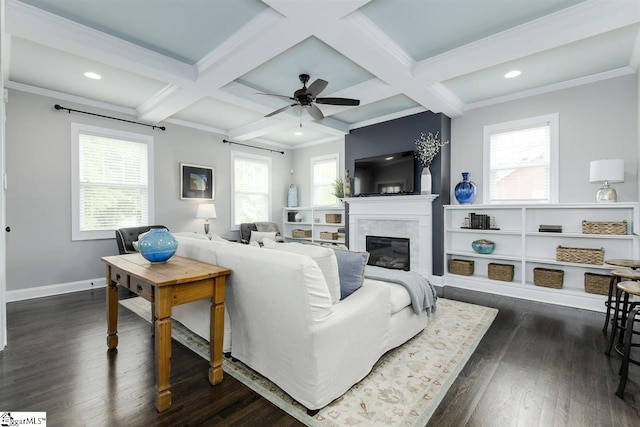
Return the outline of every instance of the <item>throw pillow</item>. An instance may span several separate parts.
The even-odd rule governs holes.
[[[252,229],[249,243],[255,242],[260,243],[264,243],[265,239],[273,241],[277,240],[276,239],[276,232],[263,232],[253,231]]]
[[[337,261],[340,281],[340,285],[341,299],[346,298],[362,286],[364,278],[365,267],[369,258],[369,253],[365,252],[358,252],[335,248],[334,251]]]
[[[331,249],[312,245],[296,243],[278,243],[266,240],[264,242],[264,248],[305,255],[311,257],[318,265],[324,277],[333,304],[337,303],[340,299],[340,280],[337,261],[335,255]]]

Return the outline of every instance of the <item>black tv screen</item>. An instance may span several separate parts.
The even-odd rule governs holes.
[[[409,194],[414,192],[414,167],[415,163],[413,151],[396,153],[359,159],[355,159],[355,166],[354,185],[353,192],[354,196],[378,195],[401,194]]]

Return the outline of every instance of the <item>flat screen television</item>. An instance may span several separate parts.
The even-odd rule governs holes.
[[[414,178],[415,160],[413,150],[404,152],[394,153],[372,157],[357,159],[355,161],[355,168],[353,192],[353,196],[382,195],[405,194],[411,194],[414,190]]]

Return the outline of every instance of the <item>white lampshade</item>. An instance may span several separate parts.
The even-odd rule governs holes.
[[[200,204],[197,209],[196,218],[202,218],[206,219],[211,218],[216,218],[217,216],[215,207],[213,203],[206,203],[204,204]]]
[[[620,159],[607,159],[603,160],[590,161],[590,182],[602,182],[615,183],[624,182],[624,160]]]

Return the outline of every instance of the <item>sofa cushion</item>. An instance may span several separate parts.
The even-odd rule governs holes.
[[[194,232],[176,232],[171,234],[175,235],[173,236],[178,236],[187,237],[200,240],[209,240],[209,239],[206,235]]]
[[[411,299],[409,294],[403,286],[399,284],[370,279],[365,278],[363,284],[365,287],[370,285],[383,286],[389,290],[391,310],[391,314],[394,314],[411,305]]]
[[[250,234],[250,238],[249,243],[257,242],[258,243],[264,243],[265,238],[267,240],[275,241],[276,239],[276,232],[266,232],[254,231],[252,230]]]
[[[264,242],[264,248],[305,255],[311,257],[318,265],[325,279],[331,298],[333,304],[337,303],[340,299],[341,291],[339,269],[335,254],[331,249],[313,245],[294,243],[277,243],[266,239]]]
[[[365,266],[369,258],[369,253],[365,252],[358,252],[341,249],[334,249],[333,252],[335,253],[338,265],[341,299],[346,298],[362,286],[364,278],[364,274]]]

